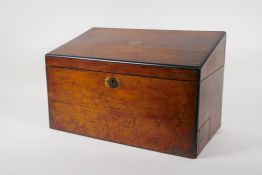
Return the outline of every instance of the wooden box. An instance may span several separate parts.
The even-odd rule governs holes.
[[[104,28],[93,28],[88,31],[46,55],[46,66],[48,90],[49,112],[50,128],[95,138],[170,154],[192,158],[196,158],[206,144],[219,128],[221,124],[222,93],[226,36],[225,32],[213,31],[185,31],[163,30],[120,29]]]

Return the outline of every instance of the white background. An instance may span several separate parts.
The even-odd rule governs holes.
[[[213,174],[243,174],[262,175],[262,169],[262,64],[262,1],[248,0],[219,0],[215,1],[187,0],[180,1],[126,0],[91,0],[74,0],[70,1],[62,0],[25,0],[21,1],[7,0],[0,0],[0,175],[45,175],[49,174],[60,175],[89,175],[106,174],[149,175],[164,174]],[[227,47],[225,71],[224,92],[222,127],[196,160],[178,157],[126,146],[111,143],[48,129],[48,119],[47,96],[45,73],[44,55],[48,52],[89,29],[94,26],[128,28],[173,29],[202,30],[222,30],[227,32]]]

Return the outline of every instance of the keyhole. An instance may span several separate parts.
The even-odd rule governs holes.
[[[117,79],[112,77],[107,77],[106,80],[106,85],[112,88],[117,88],[119,84]]]

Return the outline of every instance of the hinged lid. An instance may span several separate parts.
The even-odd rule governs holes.
[[[190,81],[200,81],[215,71],[220,67],[224,65],[224,44],[225,43],[220,44],[225,37],[225,32],[199,31],[186,31],[164,30],[123,29],[103,28],[93,28],[62,46],[52,51],[46,55],[48,66],[64,67],[80,69],[93,70],[121,73],[172,79],[176,79]],[[200,72],[209,58],[210,60],[212,55],[219,43],[221,48],[218,52],[222,52],[222,57],[215,60],[220,59],[220,61],[215,61],[216,66],[210,67],[206,70],[200,73]],[[119,68],[119,64],[122,64],[127,63],[126,68]],[[66,63],[65,59],[69,60],[70,58],[71,63]],[[104,65],[101,69],[101,61],[102,61]]]

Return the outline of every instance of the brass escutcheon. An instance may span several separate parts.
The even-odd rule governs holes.
[[[108,87],[113,88],[117,88],[119,85],[119,80],[117,78],[111,77],[106,77],[105,81],[105,85]]]

